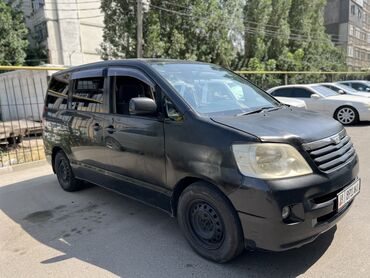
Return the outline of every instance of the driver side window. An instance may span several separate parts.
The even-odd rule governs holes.
[[[148,85],[140,80],[132,77],[126,76],[115,76],[113,79],[113,90],[115,102],[114,103],[114,110],[116,114],[125,115],[130,115],[129,109],[130,99],[135,98],[146,97],[155,100],[155,93],[153,89]]]

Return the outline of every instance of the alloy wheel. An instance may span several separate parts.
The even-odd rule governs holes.
[[[354,122],[356,118],[356,114],[354,110],[353,109],[348,107],[343,107],[345,108],[342,108],[338,111],[337,116],[338,121],[342,123],[343,124],[350,124]]]

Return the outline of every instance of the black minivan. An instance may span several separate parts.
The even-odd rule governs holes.
[[[44,141],[46,153],[61,186],[67,192],[82,189],[85,181],[105,187],[162,209],[178,219],[179,226],[190,245],[199,255],[217,262],[225,262],[240,254],[244,248],[257,248],[278,251],[299,247],[314,240],[322,233],[333,227],[348,210],[360,189],[358,158],[351,141],[342,125],[330,118],[316,113],[284,105],[245,79],[217,65],[187,61],[150,59],[146,60],[128,60],[106,61],[76,67],[55,73],[52,77],[47,92],[44,114]]]

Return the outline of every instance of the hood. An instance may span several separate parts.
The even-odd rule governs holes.
[[[331,118],[315,112],[294,108],[288,108],[284,107],[274,111],[260,113],[240,116],[228,117],[211,117],[213,121],[258,137],[261,141],[280,142],[286,142],[292,140],[297,140],[301,143],[305,143],[314,141],[329,137],[341,131],[343,127],[340,123]]]
[[[327,97],[327,99],[339,100],[351,102],[366,103],[370,103],[370,100],[362,96],[356,95],[337,95],[333,96]]]

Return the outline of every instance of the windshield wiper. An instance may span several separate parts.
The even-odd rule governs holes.
[[[267,106],[265,107],[260,107],[250,111],[241,113],[236,115],[237,116],[241,116],[253,114],[263,112],[268,112],[277,110],[281,107],[277,107]]]

